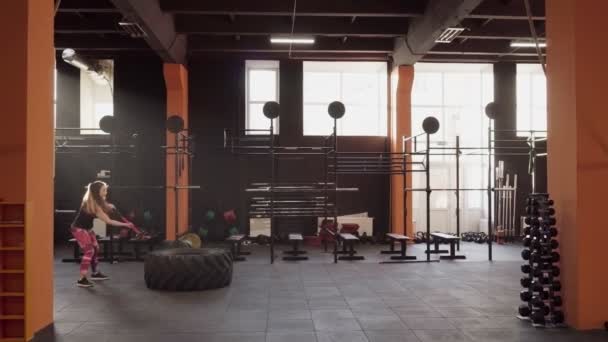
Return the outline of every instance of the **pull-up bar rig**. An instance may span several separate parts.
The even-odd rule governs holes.
[[[495,106],[492,102],[486,106],[486,113],[489,119],[488,128],[488,145],[483,147],[460,147],[460,137],[456,135],[456,144],[452,147],[447,146],[431,147],[430,134],[437,132],[440,123],[436,122],[437,128],[430,123],[424,123],[434,117],[427,117],[423,123],[424,133],[409,137],[403,137],[402,148],[404,157],[419,156],[424,156],[423,170],[404,170],[404,184],[406,184],[406,172],[424,172],[426,177],[426,188],[404,188],[404,231],[407,231],[407,192],[422,191],[426,192],[426,225],[427,237],[430,235],[430,196],[433,191],[454,191],[456,198],[456,216],[457,236],[460,236],[460,191],[486,191],[488,202],[488,260],[492,261],[493,257],[492,250],[493,233],[492,208],[492,197],[493,193],[512,190],[508,188],[496,188],[492,183],[492,173],[493,167],[492,158],[498,156],[529,156],[529,171],[532,181],[532,192],[535,192],[535,185],[536,157],[547,157],[547,151],[538,153],[536,142],[547,141],[546,137],[537,138],[537,133],[546,135],[546,131],[532,130],[499,130],[493,129],[493,121],[496,114],[493,110]],[[486,188],[460,188],[460,156],[488,156],[488,182]],[[430,156],[454,156],[456,160],[456,188],[430,188]],[[528,147],[512,146],[494,146],[498,142],[521,142],[525,140],[507,139],[498,139],[492,138],[496,132],[511,133],[528,133]],[[421,136],[425,136],[426,150],[418,150],[417,139]],[[430,242],[427,238],[427,251],[430,251]],[[414,148],[408,153],[408,146],[413,144]],[[427,253],[427,261],[430,261],[430,253]],[[453,153],[445,152],[453,150]],[[466,153],[462,151],[473,151]]]

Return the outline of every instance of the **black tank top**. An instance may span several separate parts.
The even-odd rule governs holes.
[[[71,226],[71,227],[84,229],[89,230],[93,228],[93,221],[96,217],[96,215],[95,214],[91,214],[87,212],[81,207],[78,213]]]

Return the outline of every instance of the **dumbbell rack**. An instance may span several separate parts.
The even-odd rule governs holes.
[[[521,280],[521,284],[524,288],[520,293],[520,299],[526,303],[519,306],[519,318],[532,321],[534,327],[559,326],[564,322],[564,316],[561,310],[562,300],[560,293],[561,289],[561,282],[559,281],[560,269],[556,264],[561,257],[557,251],[559,244],[555,238],[558,232],[555,226],[556,221],[554,215],[553,202],[546,193],[532,193],[527,197],[526,206],[524,249],[521,254],[528,263],[522,265],[521,270],[525,275]]]

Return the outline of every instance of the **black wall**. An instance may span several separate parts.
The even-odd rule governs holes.
[[[209,208],[220,211],[236,208],[241,218],[246,217],[248,202],[244,189],[252,182],[270,181],[270,161],[262,157],[236,157],[222,150],[224,127],[233,130],[244,129],[245,115],[245,60],[240,58],[218,59],[195,59],[189,64],[190,92],[190,126],[197,139],[197,157],[194,163],[193,183],[203,185],[206,189],[193,197],[193,223],[197,227],[203,224],[202,214]],[[281,109],[279,143],[284,146],[322,146],[322,137],[302,136],[302,90],[303,70],[301,61],[281,60],[280,65],[280,97]],[[380,176],[349,176],[340,176],[339,186],[360,188],[359,192],[339,195],[339,215],[368,211],[375,220],[374,227],[376,235],[388,231],[389,178]],[[278,181],[323,181],[322,158],[306,157],[279,161]],[[339,141],[340,151],[387,151],[387,137],[341,137]],[[314,220],[302,219],[295,223],[290,220],[279,220],[278,229],[282,232],[299,230],[306,233],[316,228]],[[247,222],[241,219],[241,229],[246,231]]]
[[[516,79],[516,63],[496,63],[494,66],[494,97],[495,101],[498,105],[499,113],[495,120],[495,130],[515,130],[517,126],[516,117],[517,98]],[[516,229],[519,227],[519,217],[524,216],[525,204],[525,199],[528,194],[532,192],[532,186],[531,177],[528,173],[529,161],[528,156],[497,156],[496,161],[503,160],[505,165],[505,172],[512,175],[517,174],[518,178]],[[547,167],[546,158],[537,158],[536,169],[536,192],[547,192]],[[517,137],[515,133],[511,132],[496,132],[496,139],[501,139],[520,140],[512,142],[496,143],[500,147],[512,147],[527,148],[526,138]],[[527,153],[527,150],[514,150],[501,150],[501,151],[517,153]],[[546,144],[540,143],[538,148],[544,148]]]
[[[164,156],[160,146],[165,144],[164,125],[166,106],[166,95],[161,60],[156,57],[140,57],[115,57],[114,62],[114,115],[122,130],[112,137],[119,143],[135,143],[138,147],[135,155],[114,155],[94,153],[83,151],[79,153],[56,153],[55,164],[55,210],[74,210],[78,209],[86,184],[96,179],[97,172],[103,169],[112,170],[112,178],[108,181],[110,185],[110,200],[126,215],[134,209],[138,220],[142,219],[143,210],[152,210],[155,224],[145,228],[151,230],[164,231],[165,195],[163,190],[120,189],[121,186],[165,185],[165,169]],[[57,58],[57,127],[80,127],[80,70],[63,62],[61,58]],[[71,213],[55,213],[55,241],[65,241],[68,235],[68,228],[75,214]],[[112,136],[80,136],[84,139],[81,144],[110,144]],[[65,134],[70,131],[56,131],[58,135]],[[72,135],[79,135],[79,131],[71,131]],[[132,138],[132,133],[137,133],[137,139]]]

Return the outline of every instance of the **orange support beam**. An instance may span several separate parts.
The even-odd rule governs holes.
[[[167,144],[166,169],[166,183],[167,187],[166,194],[166,238],[173,241],[176,237],[176,226],[178,235],[187,231],[189,226],[188,218],[189,206],[188,190],[177,190],[174,186],[187,186],[189,183],[189,158],[186,156],[178,156],[180,159],[178,168],[176,171],[176,156],[171,153],[176,143],[176,134],[167,131]],[[167,93],[167,118],[175,115],[179,116],[183,119],[185,128],[188,128],[188,71],[182,64],[165,64],[163,69]],[[176,190],[180,208],[176,208],[175,197]]]
[[[390,152],[402,152],[402,137],[411,135],[411,95],[414,77],[414,70],[413,66],[399,66],[394,69],[391,76],[391,98],[392,102],[391,106],[390,129]],[[412,216],[412,199],[411,194],[408,194],[406,206],[404,203],[404,195],[403,190],[406,186],[411,187],[412,178],[411,173],[406,176],[406,184],[404,184],[404,177],[400,175],[391,175],[391,206],[390,210],[391,230],[394,233],[406,234],[413,237],[414,231]],[[404,231],[404,223],[405,207],[407,207],[407,232]]]
[[[53,68],[54,64],[53,19],[53,2],[46,0],[0,1],[0,30],[4,35],[4,46],[0,59],[3,69],[0,79],[0,102],[2,106],[2,122],[0,129],[0,201],[25,203],[24,228],[25,235],[23,252],[15,252],[12,260],[25,270],[19,287],[8,278],[20,275],[0,275],[3,288],[22,287],[25,296],[24,325],[17,320],[3,321],[0,339],[18,335],[28,340],[38,331],[52,323],[53,319],[53,152],[54,141],[53,132]],[[4,228],[9,235],[8,229],[18,228]],[[6,314],[4,307],[2,315]]]
[[[548,186],[555,203],[559,233],[564,304],[564,308],[567,324],[578,329],[603,329],[604,322],[608,321],[608,276],[602,263],[606,260],[606,227],[604,213],[606,209],[606,196],[608,189],[608,119],[606,113],[605,89],[601,85],[608,77],[608,65],[606,61],[608,47],[605,43],[604,26],[605,14],[608,10],[608,2],[587,0],[552,0],[546,2],[547,25],[548,127]]]

